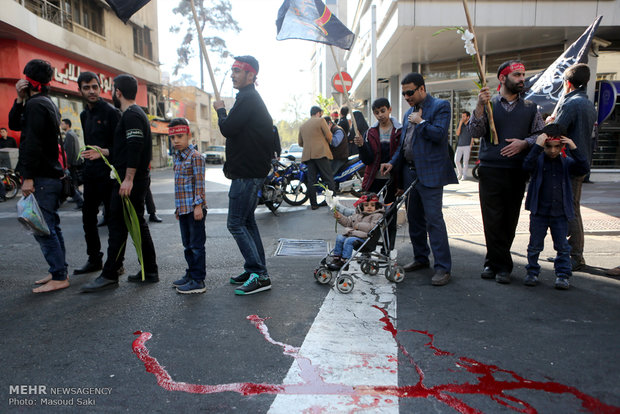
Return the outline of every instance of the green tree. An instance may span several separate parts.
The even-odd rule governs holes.
[[[195,0],[194,2],[199,22],[205,43],[206,47],[215,53],[222,59],[232,56],[227,49],[226,42],[220,36],[205,36],[205,28],[219,33],[230,30],[239,33],[240,29],[236,20],[232,17],[231,10],[232,7],[229,0]],[[174,25],[170,27],[170,32],[174,33],[178,33],[184,28],[186,33],[180,46],[177,50],[178,60],[172,73],[175,77],[181,69],[188,65],[189,61],[194,55],[194,39],[197,38],[196,26],[194,22],[190,0],[181,0],[176,8],[173,9],[173,13],[179,15],[183,18],[178,25]]]
[[[315,103],[316,101],[317,105],[321,107],[326,114],[328,114],[332,112],[333,111],[338,111],[338,106],[337,106],[333,97],[326,98],[319,94],[316,98]]]

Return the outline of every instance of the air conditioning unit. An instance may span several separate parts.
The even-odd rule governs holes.
[[[148,110],[149,114],[153,116],[157,116],[157,97],[155,94],[151,93],[147,93],[148,101]]]

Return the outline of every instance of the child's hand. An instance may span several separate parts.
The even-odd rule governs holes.
[[[196,205],[194,208],[194,220],[196,221],[200,221],[202,220],[204,216],[202,206],[200,205]]]
[[[547,139],[548,139],[548,135],[544,133],[543,133],[539,135],[536,140],[536,144],[542,147],[544,147],[544,145]]]
[[[561,143],[567,145],[570,150],[573,150],[577,148],[576,143],[575,145],[574,141],[567,137],[563,136],[561,138]]]

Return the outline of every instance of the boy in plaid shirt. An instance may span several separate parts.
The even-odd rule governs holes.
[[[205,293],[206,260],[205,245],[206,240],[205,219],[207,208],[205,197],[205,163],[202,157],[190,143],[191,135],[188,121],[183,118],[175,118],[169,124],[169,136],[174,147],[175,199],[175,215],[179,223],[185,258],[188,264],[185,274],[182,278],[172,283],[179,294]]]

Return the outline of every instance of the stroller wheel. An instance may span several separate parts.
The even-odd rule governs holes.
[[[361,271],[365,274],[368,274],[369,272],[370,265],[369,264],[367,261],[362,261],[361,265],[360,263],[360,267]]]
[[[354,282],[352,277],[348,275],[340,275],[336,281],[336,287],[339,292],[345,294],[349,293],[353,290],[354,286]]]
[[[314,276],[318,283],[323,284],[327,284],[331,281],[332,277],[332,272],[328,269],[322,266],[315,270]]]
[[[373,276],[378,274],[379,270],[379,265],[377,261],[371,260],[373,261],[368,262],[368,274]]]
[[[405,273],[403,267],[398,265],[394,265],[396,266],[386,268],[385,273],[385,275],[386,279],[392,282],[399,283],[403,281],[405,276]]]

